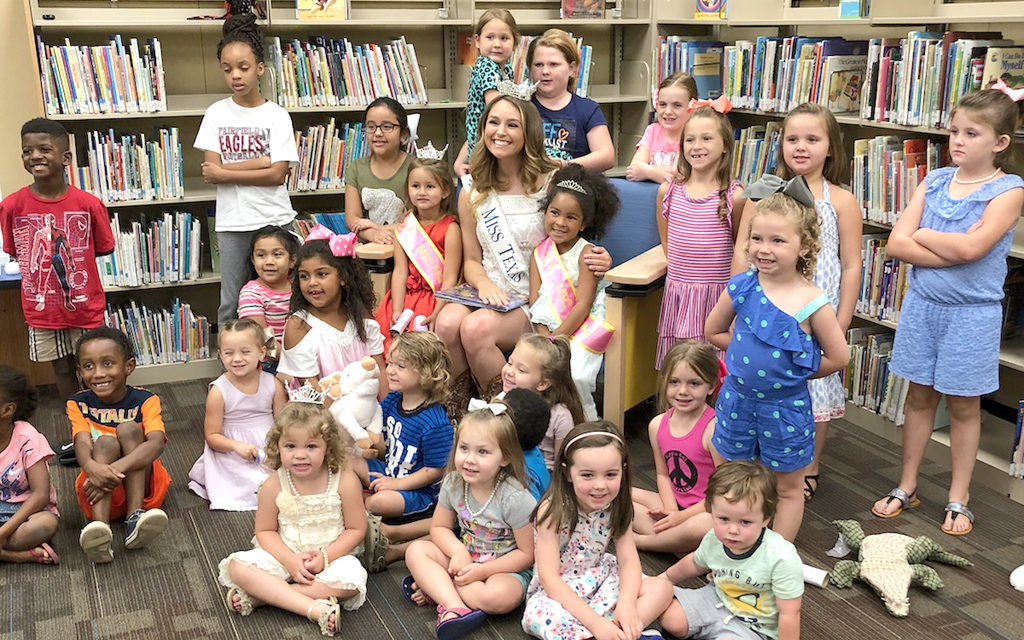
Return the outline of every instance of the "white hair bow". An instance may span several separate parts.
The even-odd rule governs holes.
[[[468,405],[469,412],[486,409],[495,415],[501,415],[507,411],[507,407],[505,404],[497,403],[490,403],[478,398],[470,398]]]

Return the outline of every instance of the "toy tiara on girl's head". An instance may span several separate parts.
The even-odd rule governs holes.
[[[296,388],[290,387],[287,390],[290,401],[314,404],[323,405],[324,401],[325,393],[317,390],[307,381],[301,386]]]
[[[527,80],[517,85],[513,80],[502,79],[500,75],[496,74],[496,88],[501,95],[512,97],[525,101],[529,101],[536,90],[539,83],[531,83]]]
[[[427,145],[421,148],[417,146],[415,149],[416,157],[421,160],[442,160],[448,148],[447,143],[442,150],[438,150],[433,146],[432,141],[428,141]]]
[[[564,180],[556,183],[556,187],[576,192],[587,196],[591,195],[583,186],[574,180]]]

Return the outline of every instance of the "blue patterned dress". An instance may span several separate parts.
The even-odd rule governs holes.
[[[736,313],[732,339],[726,353],[727,375],[718,397],[713,445],[724,458],[753,460],[758,458],[773,471],[788,472],[803,468],[814,458],[814,421],[806,379],[820,368],[821,352],[818,341],[799,326],[800,322],[829,301],[821,294],[794,316],[778,309],[764,293],[754,269],[732,277],[726,287]]]

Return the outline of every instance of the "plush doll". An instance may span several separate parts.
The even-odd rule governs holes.
[[[914,539],[902,534],[890,533],[872,535],[866,537],[859,523],[852,520],[833,521],[841,536],[837,548],[843,544],[854,550],[859,550],[859,562],[844,560],[838,561],[831,573],[831,584],[841,588],[849,587],[854,579],[860,579],[868,583],[880,596],[888,612],[895,617],[906,617],[909,612],[909,602],[908,591],[911,584],[917,584],[934,591],[942,587],[943,583],[934,569],[922,563],[927,559],[961,567],[972,566],[971,562],[964,558],[942,550],[937,543],[925,536]]]
[[[382,411],[377,398],[379,387],[379,371],[376,363],[370,356],[361,360],[348,364],[342,371],[334,373],[320,380],[320,388],[333,400],[328,409],[340,426],[350,434],[364,457],[375,457],[376,453],[371,447],[382,440],[383,420]]]

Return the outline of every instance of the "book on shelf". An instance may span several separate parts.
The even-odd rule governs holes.
[[[851,327],[847,332],[847,342],[849,346],[850,358],[844,377],[847,399],[852,403],[882,416],[899,425],[904,423],[906,395],[909,385],[905,379],[892,373],[889,369],[894,335],[892,331],[881,327]]]
[[[362,123],[336,123],[332,116],[326,125],[315,125],[308,127],[305,133],[295,131],[299,160],[289,175],[286,186],[291,191],[344,190],[344,169],[351,161],[369,154],[369,150],[364,136]]]
[[[435,292],[435,296],[438,298],[472,307],[489,309],[504,312],[526,305],[528,302],[525,298],[519,297],[511,297],[510,301],[505,305],[496,305],[488,304],[479,298],[477,289],[468,283],[463,283],[453,287]]]
[[[917,187],[922,183],[929,172],[948,163],[947,143],[928,139],[901,139],[896,136],[877,136],[870,139],[859,139],[854,141],[851,163],[851,190],[856,200],[860,203],[864,220],[875,224],[890,225],[894,224],[899,214],[909,203]]]
[[[184,197],[182,152],[178,127],[158,128],[156,134],[148,140],[145,134],[116,135],[112,128],[105,131],[91,131],[86,134],[86,166],[79,165],[77,140],[75,134],[69,134],[69,146],[71,162],[64,172],[68,183],[95,195],[106,203],[136,200],[178,199]]]
[[[737,130],[733,158],[733,173],[742,184],[749,184],[759,178],[766,173],[773,173],[776,166],[777,150],[781,133],[781,123],[777,121],[771,121],[763,125],[754,126]]]
[[[114,253],[96,258],[100,279],[103,286],[137,287],[149,284],[193,281],[200,277],[201,240],[202,234],[200,222],[189,212],[165,212],[153,217],[144,215],[141,220],[133,220],[122,227],[119,213],[114,211],[111,223],[115,244]]]
[[[593,47],[589,45],[584,45],[582,37],[574,37],[572,33],[568,34],[576,45],[580,58],[580,62],[577,72],[576,87],[574,93],[581,97],[588,97],[591,84],[591,73],[593,65]],[[530,72],[526,67],[526,57],[531,42],[537,37],[525,35],[520,37],[520,40],[513,53],[510,63],[513,73],[513,82],[520,83],[531,79]]]
[[[295,0],[296,12],[296,18],[301,21],[334,20],[347,20],[350,14],[349,0]]]
[[[1010,476],[1017,478],[1024,478],[1024,399],[1018,401],[1013,441],[1011,444],[1011,457],[1009,469]]]
[[[216,230],[215,213],[215,209],[211,207],[207,209],[207,228],[209,239],[209,244],[211,259],[211,268],[214,273],[220,273],[219,248],[219,244]]]
[[[860,94],[866,68],[867,56],[831,56],[826,59],[821,78],[825,80],[823,87],[828,89],[820,93],[817,101],[819,105],[825,106],[834,113],[857,112],[860,106]]]
[[[104,316],[105,325],[123,331],[134,344],[138,365],[166,364],[210,358],[210,323],[206,317],[193,312],[190,304],[182,302],[176,298],[170,308],[151,310],[145,305],[132,300],[126,304],[118,306],[108,304]]]
[[[856,307],[858,313],[883,321],[897,322],[903,299],[909,286],[908,279],[910,265],[895,259],[888,258],[885,251],[888,235],[884,233],[871,233],[862,235],[862,265],[861,284]]]
[[[727,10],[727,0],[697,0],[695,6],[694,19],[704,21],[721,21],[726,18]]]
[[[1011,88],[1024,87],[1024,47],[990,47],[986,53],[985,65],[982,74],[981,88],[988,88],[993,81],[1001,79]]]
[[[456,36],[457,42],[457,56],[458,64],[468,66],[473,66],[478,56],[478,50],[474,40],[474,32],[465,32],[459,31]]]
[[[129,38],[127,47],[120,35],[111,36],[106,45],[88,46],[75,46],[66,38],[63,45],[46,45],[38,34],[36,44],[44,106],[47,116],[67,114],[105,114],[166,111],[166,91],[160,42],[155,38],[150,38],[140,45],[138,38]]]
[[[268,50],[268,66],[273,70],[274,90],[278,103],[287,108],[347,106],[365,106],[378,97],[389,96],[403,104],[426,104],[427,92],[418,63],[414,45],[408,43],[404,36],[381,45],[375,43],[355,44],[345,38],[336,39],[312,35],[307,43],[296,39],[282,41],[279,37],[271,38]]]
[[[839,19],[855,19],[867,17],[870,9],[870,0],[839,0]]]
[[[597,19],[604,18],[605,14],[605,0],[561,0],[560,15],[561,19]]]
[[[723,76],[722,72],[724,44],[716,41],[689,40],[681,36],[659,36],[659,42],[657,58],[657,84],[674,73],[683,71],[689,73],[697,83],[699,98],[715,98],[722,94]]]
[[[1010,340],[1024,338],[1024,263],[1017,261],[1010,261],[1007,276],[1003,286],[1004,296],[1002,302],[1003,311],[1002,334],[1002,340]]]
[[[310,231],[318,225],[323,225],[335,234],[345,234],[349,232],[344,213],[336,211],[317,212],[311,211],[303,211],[295,221],[300,234],[304,239]]]

